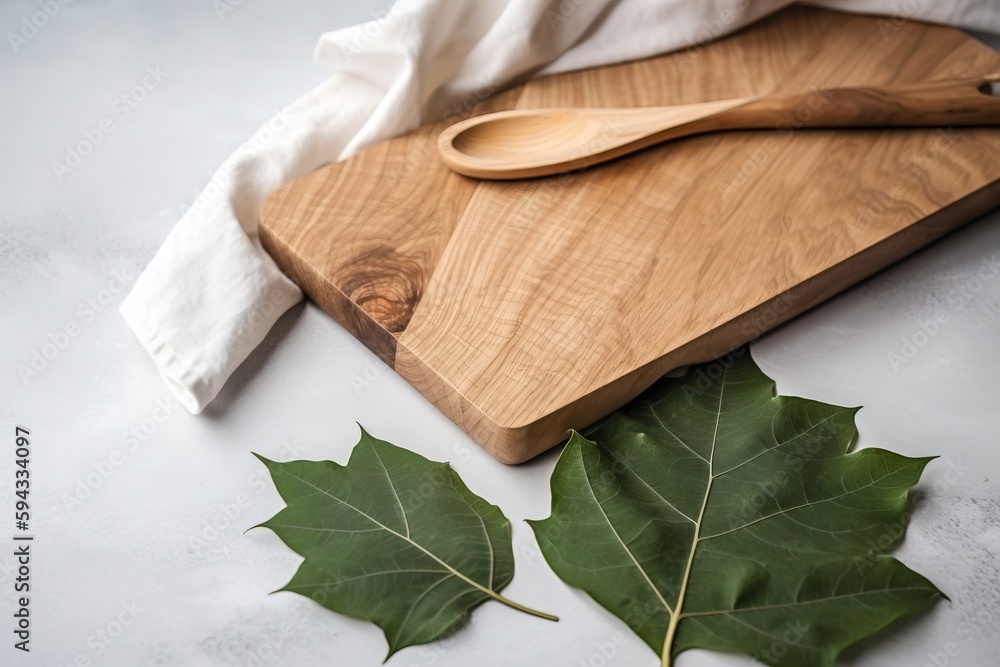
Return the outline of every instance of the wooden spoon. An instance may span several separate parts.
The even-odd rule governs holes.
[[[707,132],[752,129],[791,130],[801,128],[865,127],[907,127],[969,125],[989,126],[1000,125],[1000,97],[995,96],[1000,73],[973,78],[903,86],[837,88],[793,94],[760,96],[663,107],[627,108],[570,108],[511,110],[477,116],[449,126],[439,137],[438,144],[444,162],[459,174],[485,179],[514,179],[553,175],[601,163],[665,141]]]

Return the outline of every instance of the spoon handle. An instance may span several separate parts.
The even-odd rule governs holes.
[[[903,86],[831,88],[793,94],[763,96],[736,107],[714,114],[720,129],[768,129],[785,130],[803,127],[818,128],[841,127],[903,127],[969,125],[1000,125],[1000,98],[992,94],[991,84],[1000,81],[1000,73],[988,76]]]

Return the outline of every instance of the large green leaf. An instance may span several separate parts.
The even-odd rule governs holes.
[[[573,433],[552,474],[552,515],[532,524],[546,560],[565,582],[580,588],[629,625],[668,665],[675,654],[696,647],[746,653],[766,663],[785,667],[831,665],[841,650],[905,613],[927,606],[941,594],[928,580],[882,552],[904,533],[908,491],[918,480],[929,458],[909,458],[876,448],[847,453],[856,435],[853,409],[775,394],[774,386],[743,349],[725,361],[691,368],[681,377],[663,379],[590,433],[592,441]]]
[[[448,464],[435,462],[370,436],[364,429],[346,467],[330,461],[295,461],[280,464],[260,456],[287,507],[261,525],[274,531],[287,546],[305,558],[290,582],[281,589],[305,595],[336,612],[372,621],[382,628],[389,645],[389,655],[406,646],[432,641],[458,626],[475,606],[493,598],[519,610],[556,621],[555,617],[523,607],[498,594],[513,579],[514,565],[509,521],[498,508],[472,493]]]

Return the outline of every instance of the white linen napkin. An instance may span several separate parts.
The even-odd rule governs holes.
[[[786,5],[791,0],[398,0],[381,19],[321,35],[314,58],[334,71],[327,81],[281,111],[221,166],[194,205],[172,230],[119,309],[146,349],[174,395],[191,413],[198,413],[214,398],[233,371],[261,341],[278,317],[303,297],[300,289],[284,276],[262,248],[257,235],[257,219],[265,197],[276,188],[328,162],[343,159],[375,143],[413,129],[426,122],[470,108],[473,103],[533,75],[554,73],[651,56],[701,43],[733,31]],[[885,31],[907,20],[923,20],[1000,33],[1000,0],[954,0],[944,3],[915,0],[822,0],[811,4],[844,10],[888,15]]]

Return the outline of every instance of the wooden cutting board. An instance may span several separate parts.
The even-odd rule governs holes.
[[[565,177],[509,182],[476,181],[451,172],[439,161],[435,139],[456,116],[375,146],[346,161],[325,167],[273,193],[260,216],[260,236],[265,248],[310,297],[500,461],[523,462],[628,401],[672,368],[722,355],[1000,204],[1000,129],[800,130],[725,133],[685,139]],[[513,108],[665,105],[841,85],[898,84],[981,75],[1000,69],[1000,55],[957,30],[895,19],[856,16],[794,6],[720,41],[663,57],[535,80],[486,100],[473,113]]]

